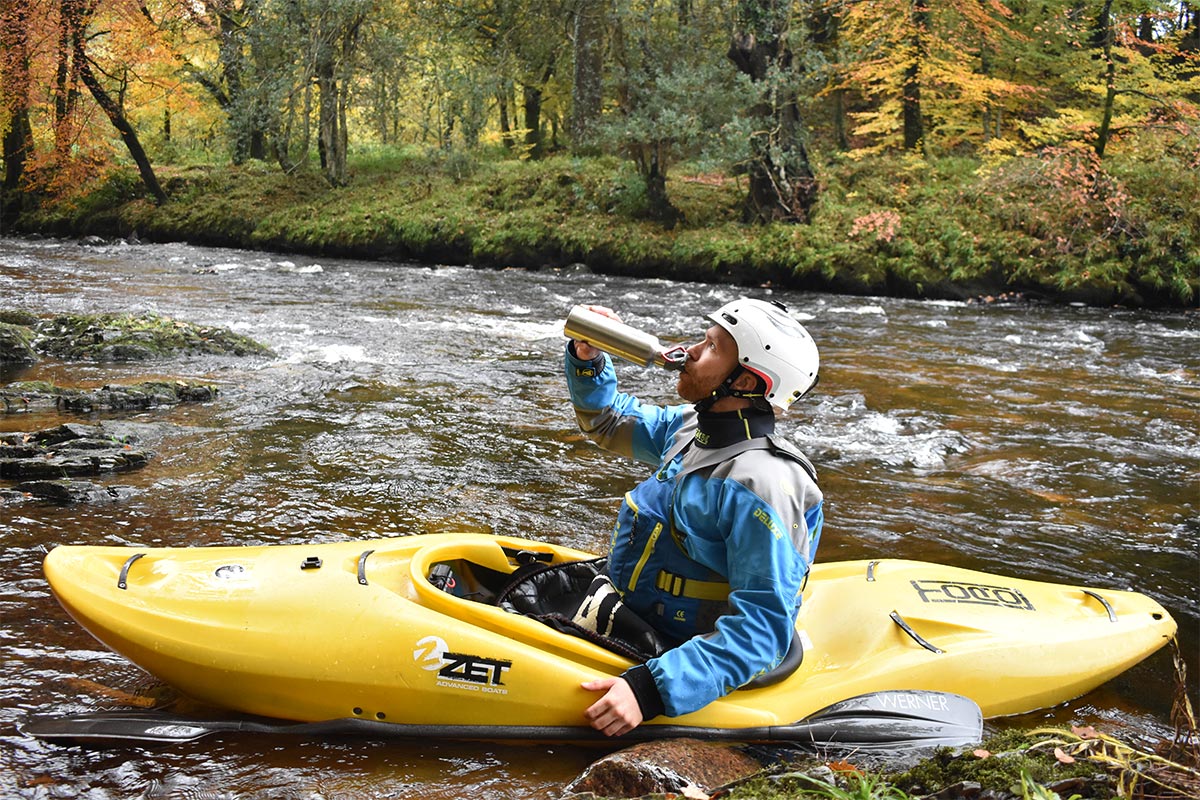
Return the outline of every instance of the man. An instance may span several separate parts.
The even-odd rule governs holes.
[[[625,496],[613,533],[606,570],[626,606],[652,624],[670,648],[618,677],[587,681],[582,688],[602,694],[584,713],[593,728],[617,736],[658,715],[679,716],[696,710],[776,667],[792,647],[801,590],[818,543],[823,517],[822,498],[811,463],[792,446],[773,436],[776,409],[784,411],[817,383],[818,351],[807,331],[777,304],[745,299],[727,304],[714,313],[703,340],[690,347],[675,389],[688,406],[657,407],[617,391],[615,373],[608,356],[583,341],[568,342],[566,360],[568,387],[581,429],[601,447],[656,466],[654,473]],[[591,308],[616,319],[609,309]]]

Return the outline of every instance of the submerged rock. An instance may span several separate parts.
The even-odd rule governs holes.
[[[116,502],[138,492],[134,487],[115,485],[101,485],[86,481],[66,480],[41,480],[20,483],[11,489],[0,493],[0,497],[8,504],[30,500],[36,500],[67,505],[84,503],[91,504],[100,504]]]
[[[106,385],[98,389],[70,389],[43,382],[20,382],[10,384],[0,389],[0,396],[6,413],[19,413],[27,411],[53,409],[72,412],[87,413],[99,410],[141,410],[184,402],[206,402],[216,399],[220,391],[214,385],[183,382],[150,381],[131,385]]]
[[[132,470],[145,466],[153,454],[135,448],[133,437],[112,435],[99,426],[68,423],[54,428],[33,432],[0,434],[0,478],[22,481],[56,481],[77,477]]]

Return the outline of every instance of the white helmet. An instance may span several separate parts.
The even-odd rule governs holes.
[[[763,378],[766,384],[764,396],[771,405],[784,410],[810,390],[818,381],[819,357],[817,346],[805,328],[789,315],[783,304],[743,298],[726,304],[710,315],[710,319],[730,333],[737,345],[740,366]]]

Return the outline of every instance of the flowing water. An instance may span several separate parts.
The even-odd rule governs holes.
[[[16,727],[26,716],[119,707],[150,684],[139,671],[97,644],[58,608],[39,572],[45,550],[59,543],[178,545],[293,543],[467,529],[527,536],[602,551],[620,496],[644,470],[601,453],[577,433],[561,378],[562,320],[574,302],[602,302],[667,341],[691,341],[704,329],[703,314],[742,293],[736,287],[595,276],[583,270],[506,271],[351,261],[172,245],[87,245],[62,241],[0,240],[0,306],[37,312],[154,312],[195,323],[227,326],[271,346],[275,357],[181,357],[151,364],[46,363],[1,374],[3,381],[43,379],[78,388],[164,377],[218,383],[219,400],[136,413],[63,416],[49,412],[0,416],[3,430],[37,430],[69,421],[122,421],[156,454],[146,469],[100,479],[138,490],[112,505],[59,506],[28,503],[0,508],[3,578],[0,594],[0,797],[168,798],[551,798],[599,753],[574,747],[306,740],[229,735],[171,748],[100,750],[49,745],[21,736]],[[822,350],[822,383],[781,428],[817,462],[828,502],[820,559],[901,557],[949,563],[1014,576],[1143,591],[1161,601],[1181,624],[1180,646],[1195,686],[1200,619],[1197,505],[1200,501],[1200,318],[1195,314],[1026,305],[974,305],[757,290],[800,313]],[[1165,650],[1104,687],[1063,707],[998,724],[1087,723],[1168,738],[1174,670]],[[625,387],[650,400],[671,402],[673,382],[666,373],[624,365],[617,368]]]

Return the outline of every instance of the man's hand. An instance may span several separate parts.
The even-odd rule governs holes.
[[[576,357],[584,361],[591,361],[600,355],[600,351],[584,341],[574,340],[574,349]],[[619,316],[613,310],[602,306],[588,305],[584,307],[589,310],[620,322]]]
[[[621,677],[591,680],[582,684],[582,688],[590,691],[605,692],[604,696],[587,709],[584,714],[591,726],[608,736],[619,736],[632,730],[643,722],[643,716],[637,700],[630,685]]]

